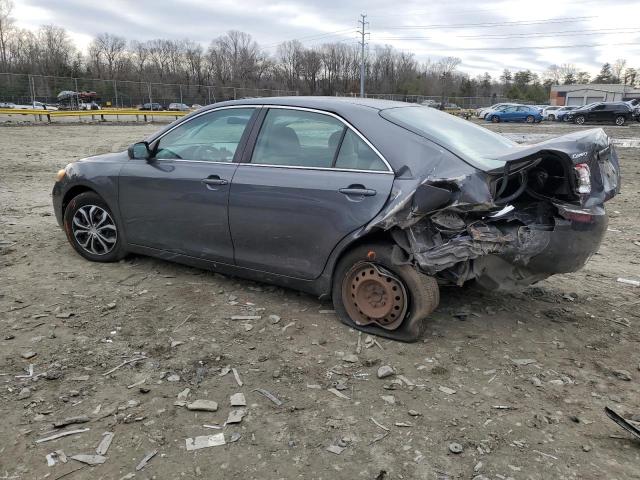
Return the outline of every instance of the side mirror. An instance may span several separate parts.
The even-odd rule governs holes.
[[[149,160],[151,157],[151,151],[148,142],[144,141],[145,142],[140,142],[133,144],[128,148],[128,152],[130,159],[138,159]]]

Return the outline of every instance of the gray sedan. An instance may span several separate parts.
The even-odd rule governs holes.
[[[246,99],[212,105],[182,118],[124,152],[100,155],[73,162],[59,172],[53,190],[54,211],[74,250],[90,261],[114,262],[129,253],[141,254],[298,289],[332,300],[339,318],[346,324],[363,331],[405,341],[420,339],[427,318],[439,303],[439,285],[460,285],[472,280],[491,289],[518,289],[554,274],[578,270],[598,248],[608,225],[603,203],[619,191],[619,169],[615,151],[602,129],[583,131],[531,146],[520,146],[499,135],[438,110],[396,102],[316,97]]]

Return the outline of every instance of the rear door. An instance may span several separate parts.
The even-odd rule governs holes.
[[[390,168],[378,152],[358,133],[335,115],[324,112],[286,107],[272,107],[267,111],[252,149],[247,148],[247,155],[239,165],[232,182],[229,203],[229,223],[235,251],[235,261],[238,266],[304,279],[315,279],[322,273],[327,259],[337,243],[347,235],[370,221],[381,209],[386,202],[392,187],[394,176]]]
[[[119,179],[119,203],[127,239],[129,243],[204,259],[226,263],[233,263],[233,248],[228,226],[228,200],[230,185],[238,164],[232,162],[240,157],[242,146],[246,141],[248,126],[255,116],[256,108],[244,107],[240,108],[223,108],[195,116],[169,131],[153,144],[154,156],[151,160],[132,159],[122,168]]]

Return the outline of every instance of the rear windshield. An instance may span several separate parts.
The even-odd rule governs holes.
[[[387,120],[434,142],[449,150],[474,166],[483,170],[490,170],[504,166],[505,162],[496,160],[495,158],[508,153],[519,146],[516,143],[504,137],[456,116],[429,108],[418,106],[406,106],[387,109],[380,111],[380,115]]]

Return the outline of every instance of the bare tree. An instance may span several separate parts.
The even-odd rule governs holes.
[[[8,65],[8,52],[9,48],[8,44],[10,35],[13,29],[13,20],[11,16],[11,13],[13,9],[13,4],[12,0],[0,0],[0,60],[4,69],[7,69]]]

